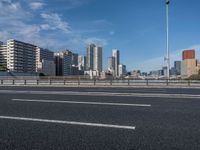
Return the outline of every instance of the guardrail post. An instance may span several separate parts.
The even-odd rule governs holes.
[[[66,85],[66,80],[64,78],[64,85]]]
[[[148,87],[149,83],[148,78],[146,81],[146,84]]]
[[[26,85],[26,80],[24,80],[24,85]]]
[[[3,80],[1,80],[1,85],[3,85]]]
[[[53,84],[52,83],[51,79],[49,79],[49,85]]]
[[[190,86],[190,80],[188,80],[188,86]]]
[[[166,83],[167,87],[169,84],[169,80],[167,78]]]
[[[13,80],[12,82],[13,86],[15,84],[15,80]]]
[[[94,79],[94,85],[96,85],[96,79]]]
[[[80,77],[78,77],[78,85],[80,85]]]
[[[39,85],[39,80],[37,80],[37,85]]]
[[[128,87],[130,84],[130,80],[128,78]]]
[[[112,79],[110,79],[110,84],[112,87]]]

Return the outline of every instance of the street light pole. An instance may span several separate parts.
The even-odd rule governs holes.
[[[170,79],[170,61],[169,46],[169,8],[170,0],[166,0],[166,43],[167,47],[166,45],[167,51],[167,55],[166,59],[167,63],[167,79]]]

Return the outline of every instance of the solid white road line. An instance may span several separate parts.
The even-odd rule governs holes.
[[[134,107],[132,106],[137,107],[151,107],[151,105],[149,104],[136,104],[120,103],[110,103],[94,102],[89,102],[73,101],[68,101],[52,100],[43,100],[27,99],[12,99],[12,101],[16,101],[27,102],[31,102],[46,103],[63,103],[74,104],[78,104],[93,105],[103,105],[118,106],[130,106]]]
[[[0,119],[4,119],[15,120],[24,121],[39,122],[51,123],[60,124],[72,125],[87,126],[95,127],[108,128],[124,129],[133,130],[135,130],[136,127],[134,126],[124,126],[118,125],[106,124],[92,123],[80,122],[70,121],[54,120],[45,119],[31,118],[20,117],[6,116],[0,116]]]
[[[200,99],[200,95],[183,94],[179,94],[155,93],[119,93],[101,92],[82,92],[64,91],[25,91],[7,90],[0,90],[0,93],[7,94],[28,94],[45,95],[73,95],[78,96],[76,95],[83,96],[102,96],[121,97],[121,96],[126,97],[139,97],[156,98],[154,97],[161,98],[173,98],[178,99],[176,98],[193,99]]]

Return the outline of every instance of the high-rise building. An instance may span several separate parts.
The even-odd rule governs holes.
[[[58,76],[63,76],[63,57],[60,56],[62,56],[61,53],[57,52],[59,53],[54,53],[54,57],[55,67],[55,75]]]
[[[87,48],[87,54],[86,63],[87,61],[86,67],[87,65],[86,70],[88,70],[97,71],[100,75],[100,73],[102,70],[102,47],[98,47],[94,44],[90,44]]]
[[[94,71],[98,71],[99,73],[102,72],[102,47],[95,47],[94,50],[94,54],[93,59],[94,63],[92,64],[94,64],[93,69]]]
[[[78,54],[77,53],[73,53],[72,56],[72,65],[77,67],[78,65]]]
[[[180,75],[181,73],[181,61],[175,61],[174,64],[175,73],[176,75]]]
[[[113,57],[109,57],[108,60],[108,70],[112,73],[114,73],[115,63],[115,58]]]
[[[126,75],[127,71],[126,70],[126,66],[122,64],[120,64],[119,67],[119,77],[122,77]]]
[[[49,49],[45,49],[37,47],[36,50],[36,72],[40,73],[44,73],[46,75],[54,76],[55,74],[55,67],[54,58],[54,54],[53,52],[48,50]]]
[[[86,69],[86,56],[78,56],[78,66],[79,70],[85,71]]]
[[[120,57],[120,51],[117,49],[113,49],[112,52],[112,57],[114,57],[114,62],[115,60],[114,66],[114,70],[115,76],[119,77],[117,76],[119,76],[119,71]]]
[[[186,78],[192,76],[190,75],[194,75],[198,73],[198,68],[197,64],[198,65],[197,61],[195,57],[195,50],[185,50],[184,52],[183,50],[182,56],[183,54],[183,59],[181,63],[181,74],[182,78]]]
[[[89,46],[88,44],[87,51],[87,59],[86,57],[87,64],[86,69],[89,70],[93,70],[94,66],[94,48],[97,46],[94,44],[90,44]]]
[[[36,71],[36,46],[34,45],[22,42],[12,39],[7,41],[7,67],[10,72],[27,73],[35,73]]]
[[[71,72],[72,64],[72,55],[73,53],[71,51],[67,50],[63,52],[63,75],[66,76],[73,74],[71,73],[72,71]]]
[[[74,53],[70,52],[72,51],[66,50],[65,51],[57,53],[54,54],[56,67],[56,75],[59,76],[67,76],[72,75],[72,54]]]

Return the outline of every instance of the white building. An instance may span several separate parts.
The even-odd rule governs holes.
[[[78,56],[78,69],[84,71],[86,70],[86,56]]]
[[[86,56],[87,65],[86,70],[88,71],[93,70],[91,71],[96,71],[100,73],[102,70],[102,47],[98,47],[94,44],[90,44],[87,48],[87,58]]]
[[[89,70],[93,70],[94,66],[94,48],[97,46],[95,44],[91,44],[87,46],[87,52],[86,63],[87,61],[86,65],[86,69]]]
[[[115,62],[115,58],[113,57],[109,57],[108,60],[108,71],[112,74],[114,74]]]
[[[7,67],[7,45],[3,45],[3,42],[0,42],[0,65]]]
[[[120,51],[117,49],[113,49],[112,52],[112,57],[114,57],[114,62],[115,60],[114,67],[114,76],[119,77],[119,71],[120,57]]]
[[[36,46],[34,45],[22,42],[12,39],[7,41],[7,67],[10,72],[25,73],[35,73],[36,71]]]
[[[127,71],[126,70],[126,66],[122,64],[120,64],[119,67],[119,77],[122,77],[126,75]]]
[[[99,71],[95,71],[89,70],[91,71],[86,71],[85,70],[84,75],[89,75],[90,79],[92,79],[96,78],[96,79],[100,77],[100,72]]]
[[[99,72],[99,73],[102,72],[102,47],[95,47],[94,50],[94,57],[93,55],[94,59],[93,57],[94,64],[94,66],[93,70]]]

